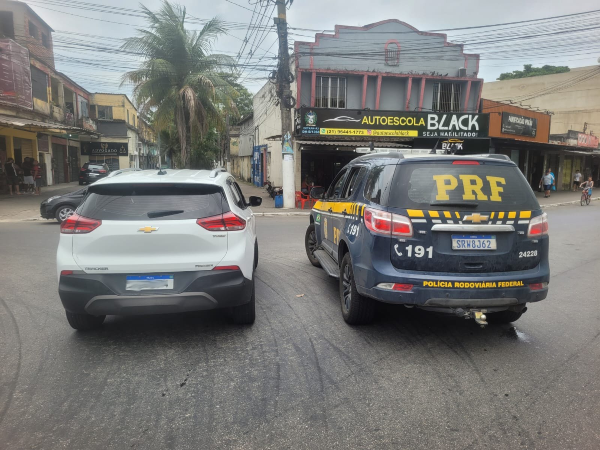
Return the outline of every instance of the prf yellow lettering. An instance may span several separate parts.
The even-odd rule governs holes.
[[[436,200],[441,201],[449,200],[450,199],[447,193],[448,191],[453,190],[457,187],[458,183],[457,179],[451,175],[434,175],[433,178],[436,181],[438,194],[437,192]]]
[[[334,245],[337,245],[339,243],[340,231],[339,229],[334,227],[333,232],[334,234],[333,239]]]
[[[499,194],[503,192],[503,188],[499,187],[498,184],[506,184],[505,178],[490,176],[486,176],[489,183],[491,192],[490,201],[502,202],[501,196]]]
[[[463,200],[487,200],[487,196],[482,192],[483,182],[479,176],[475,175],[459,175],[460,178],[463,184],[464,191]],[[478,194],[476,199],[474,193]]]

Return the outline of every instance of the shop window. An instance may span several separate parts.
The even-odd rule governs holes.
[[[112,120],[113,118],[113,114],[112,107],[110,106],[102,106],[98,105],[97,108],[97,116],[99,120]]]
[[[38,30],[37,26],[30,21],[29,21],[28,25],[29,29],[29,32],[30,36],[36,39],[38,39]]]
[[[47,48],[49,48],[50,47],[49,38],[47,34],[43,33],[42,34],[42,45]]]
[[[88,118],[89,116],[88,107],[88,103],[85,99],[81,98],[79,98],[79,118]],[[111,118],[112,116],[112,108],[111,110]]]
[[[432,110],[436,112],[460,112],[461,108],[460,101],[461,103],[461,85],[458,83],[442,83],[438,82],[433,84],[433,95]]]
[[[32,90],[33,97],[48,103],[48,75],[44,72],[33,66],[31,66]]]
[[[340,77],[316,76],[316,82],[315,105],[317,107],[337,109],[346,109],[346,78]]]
[[[385,65],[390,66],[398,66],[400,59],[400,47],[398,43],[394,42],[389,42],[385,47]]]

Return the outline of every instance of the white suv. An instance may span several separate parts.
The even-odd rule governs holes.
[[[230,308],[235,323],[252,324],[255,318],[254,272],[258,262],[258,252],[255,218],[248,206],[260,206],[262,199],[250,196],[248,204],[234,178],[221,168],[212,171],[160,170],[123,172],[90,185],[85,199],[72,216],[61,224],[61,234],[57,254],[57,269],[59,281],[59,293],[70,325],[77,330],[87,330],[100,326],[107,315],[161,314],[225,308]]]

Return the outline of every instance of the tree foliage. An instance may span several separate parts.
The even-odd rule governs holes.
[[[123,77],[123,83],[132,82],[134,99],[143,113],[153,112],[154,126],[160,130],[165,130],[175,123],[180,149],[180,157],[185,168],[191,168],[190,156],[193,141],[200,140],[212,127],[223,128],[223,111],[238,111],[233,99],[238,94],[223,75],[233,73],[235,63],[230,56],[211,53],[212,47],[217,37],[226,31],[221,21],[216,18],[208,21],[199,32],[186,30],[186,8],[164,1],[161,8],[156,14],[141,4],[149,28],[138,30],[139,35],[125,40],[121,49],[144,56],[139,69],[126,73]]]
[[[526,64],[528,65],[524,65],[524,70],[520,71],[519,70],[505,73],[501,73],[497,80],[507,80],[516,79],[539,76],[552,74],[569,72],[570,71],[569,67],[565,66],[557,66],[545,65],[541,67],[534,67],[530,64]]]

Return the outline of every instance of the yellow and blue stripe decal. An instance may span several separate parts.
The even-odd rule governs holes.
[[[469,224],[473,223],[490,224],[528,224],[532,216],[532,211],[515,211],[485,212],[472,214],[468,212],[410,209],[406,209],[406,215],[415,223],[440,223],[461,224],[464,222]],[[326,214],[339,215],[349,219],[358,219],[363,217],[366,205],[361,203],[353,202],[336,202],[318,201],[314,206],[313,211]]]

